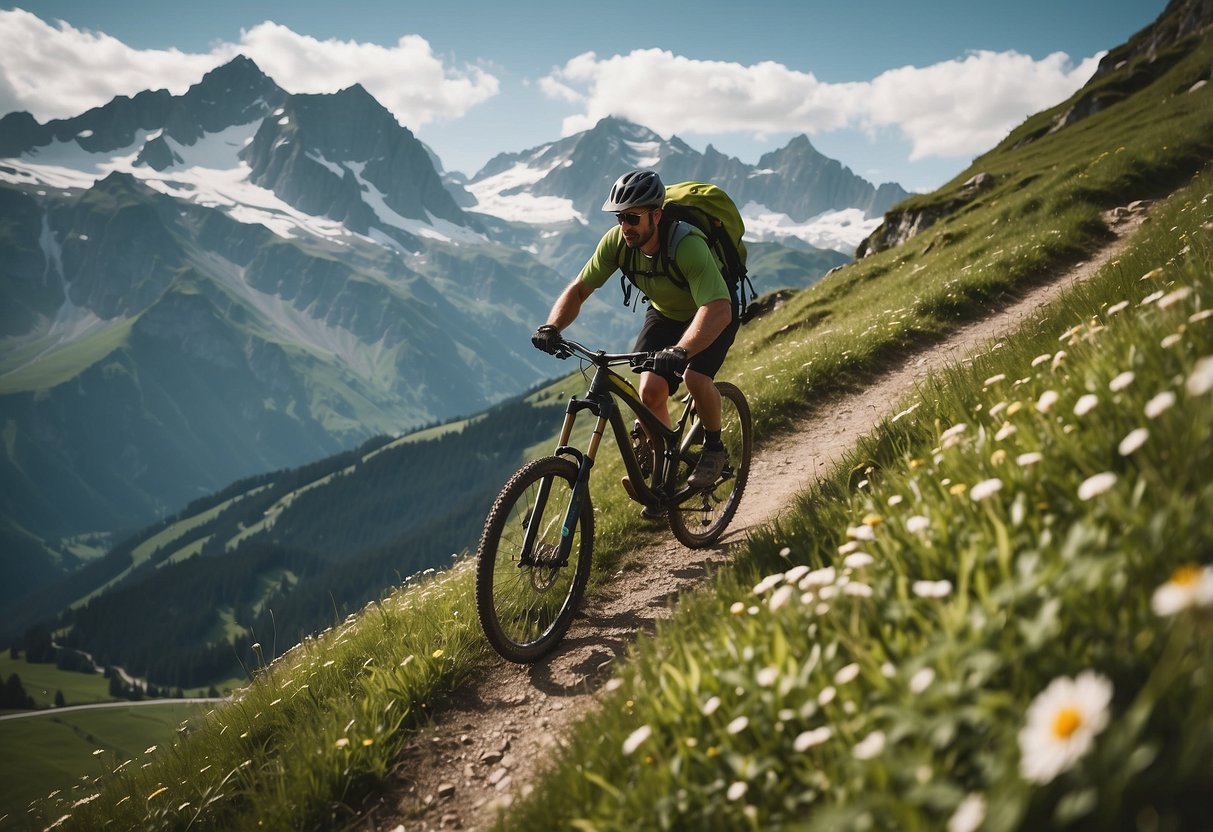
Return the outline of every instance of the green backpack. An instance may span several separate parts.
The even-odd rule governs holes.
[[[718,263],[733,300],[734,308],[738,318],[744,321],[748,303],[757,297],[746,269],[746,249],[742,241],[744,222],[735,204],[725,191],[710,183],[685,182],[667,186],[660,231],[665,237],[665,243],[659,252],[661,270],[669,273],[677,285],[685,288],[689,284],[678,267],[674,256],[677,246],[688,234],[697,232],[705,238]],[[625,305],[630,304],[632,287],[637,284],[634,277],[636,252],[624,246],[620,258]]]

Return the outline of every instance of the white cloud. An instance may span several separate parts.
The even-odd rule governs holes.
[[[418,35],[404,35],[390,48],[372,44],[333,40],[320,41],[271,22],[265,22],[243,33],[237,50],[252,59],[283,88],[298,93],[327,93],[360,83],[406,125],[414,128],[427,123],[459,117],[471,108],[495,96],[500,89],[496,77],[475,67],[460,71],[451,69],[435,56],[426,40]]]
[[[182,93],[206,72],[221,62],[211,55],[188,55],[175,50],[134,50],[109,35],[78,30],[61,21],[52,26],[29,12],[16,9],[0,12],[0,112],[27,110],[41,120],[76,115],[92,107],[100,106],[117,94],[132,95],[142,90],[166,88],[175,93]]]
[[[932,156],[964,156],[987,150],[1029,115],[1064,100],[1091,77],[1103,52],[1074,65],[1065,53],[1055,53],[1040,60],[1014,52],[975,51],[961,58],[919,68],[909,66],[890,70],[866,82],[824,83],[812,75],[770,61],[747,66],[733,62],[692,60],[663,50],[646,49],[602,59],[590,51],[576,57],[541,81],[541,89],[550,97],[579,105],[584,111],[564,120],[565,135],[586,129],[609,114],[641,123],[665,135],[744,133],[760,137],[769,133],[802,132],[812,135],[854,127],[871,133],[889,127],[900,130],[912,144],[911,160]]]
[[[180,95],[208,71],[240,54],[248,56],[281,87],[291,93],[328,93],[359,82],[408,128],[457,117],[499,93],[498,78],[476,67],[457,69],[446,65],[420,36],[406,34],[392,47],[350,41],[318,40],[268,21],[242,32],[238,43],[218,43],[205,54],[190,54],[175,50],[136,50],[105,34],[76,29],[62,20],[50,25],[28,11],[0,11],[0,113],[26,109],[40,120],[73,116],[106,103],[116,95],[132,95],[144,89],[165,89]]]

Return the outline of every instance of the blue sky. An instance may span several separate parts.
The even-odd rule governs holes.
[[[521,151],[585,128],[607,113],[623,116],[703,149],[708,143],[749,163],[805,132],[819,149],[874,182],[895,181],[918,191],[941,185],[1028,115],[1068,97],[1090,75],[1096,55],[1123,42],[1162,13],[1166,0],[1021,0],[1015,4],[952,0],[819,2],[812,0],[670,3],[492,2],[353,0],[343,3],[208,0],[188,4],[127,0],[42,0],[0,6],[0,112],[27,108],[41,120],[76,114],[115,95],[162,87],[181,93],[206,70],[243,51],[290,92],[323,92],[360,81],[441,157],[446,168],[472,174],[496,153]]]

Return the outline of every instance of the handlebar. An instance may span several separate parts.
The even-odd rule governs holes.
[[[634,368],[643,368],[644,363],[651,362],[653,354],[649,352],[617,353],[607,353],[601,350],[593,350],[574,340],[561,337],[561,343],[560,348],[556,354],[557,358],[566,358],[572,355],[578,355],[598,366],[611,366],[627,364]]]

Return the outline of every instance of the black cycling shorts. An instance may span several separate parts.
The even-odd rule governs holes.
[[[655,352],[678,343],[692,321],[680,321],[668,318],[650,306],[633,348],[633,352]],[[688,367],[713,379],[722,365],[735,338],[740,322],[735,314],[730,323],[708,347],[690,358]],[[669,386],[670,395],[674,394],[680,383],[680,379],[672,375],[663,375]]]

